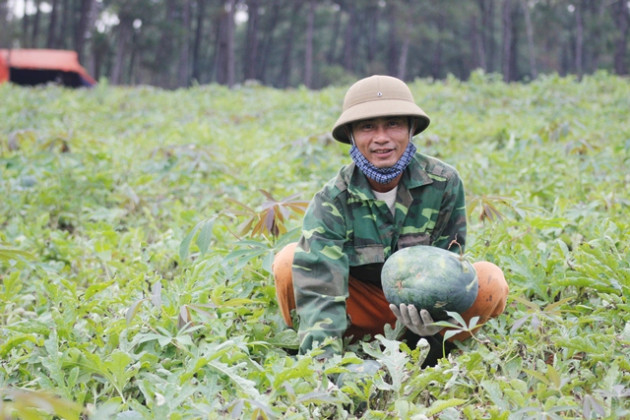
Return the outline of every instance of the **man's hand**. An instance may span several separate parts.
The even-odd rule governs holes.
[[[414,305],[400,304],[399,308],[393,304],[389,304],[390,308],[394,314],[402,324],[412,332],[421,336],[433,336],[445,327],[434,325],[434,321],[429,312],[425,309],[421,309],[420,314]]]

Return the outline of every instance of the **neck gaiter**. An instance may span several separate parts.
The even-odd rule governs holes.
[[[410,141],[402,156],[393,166],[385,168],[378,168],[368,161],[353,143],[349,153],[356,166],[369,178],[381,184],[387,184],[401,174],[411,161],[416,151],[416,147]]]

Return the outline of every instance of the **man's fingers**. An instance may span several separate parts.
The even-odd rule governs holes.
[[[414,324],[412,325],[422,326],[423,322],[423,321],[418,313],[418,312],[417,308],[413,305],[408,305],[408,309],[410,321]]]
[[[410,322],[408,309],[406,305],[405,304],[401,304],[400,307],[401,321],[402,319],[403,324],[408,325],[409,325]]]
[[[390,309],[397,318],[401,318],[401,312],[397,306],[393,304],[390,304],[389,307]]]
[[[430,314],[426,309],[422,309],[420,312],[420,315],[422,319],[422,321],[425,325],[429,325],[434,323],[434,321]]]

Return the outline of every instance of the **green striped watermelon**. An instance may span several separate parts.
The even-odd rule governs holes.
[[[473,266],[468,260],[457,254],[440,248],[429,246],[414,246],[399,250],[390,256],[383,266],[381,278],[383,290],[386,298],[389,302],[398,305],[402,303],[415,305],[418,309],[427,309],[436,321],[448,318],[446,311],[461,313],[471,307],[477,297],[478,289],[478,280],[476,272]]]

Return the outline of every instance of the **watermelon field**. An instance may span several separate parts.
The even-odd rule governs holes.
[[[0,418],[7,419],[344,419],[617,419],[630,417],[630,80],[599,72],[581,79],[550,75],[525,84],[505,84],[497,76],[475,73],[467,82],[418,80],[409,84],[418,103],[433,119],[429,129],[414,139],[418,149],[456,166],[465,183],[469,226],[466,256],[472,260],[489,260],[503,268],[511,290],[505,314],[487,324],[433,368],[420,369],[425,353],[423,346],[413,350],[396,340],[398,327],[372,340],[347,345],[345,354],[319,361],[320,350],[297,356],[297,333],[285,328],[276,303],[270,267],[275,252],[298,237],[304,205],[348,158],[348,146],[332,141],[329,132],[340,111],[346,85],[315,91],[305,89],[279,90],[252,84],[229,89],[215,84],[173,91],[101,84],[92,89],[69,90],[53,86],[32,88],[0,84]],[[366,359],[378,361],[382,366],[374,375],[351,374],[352,367]]]

